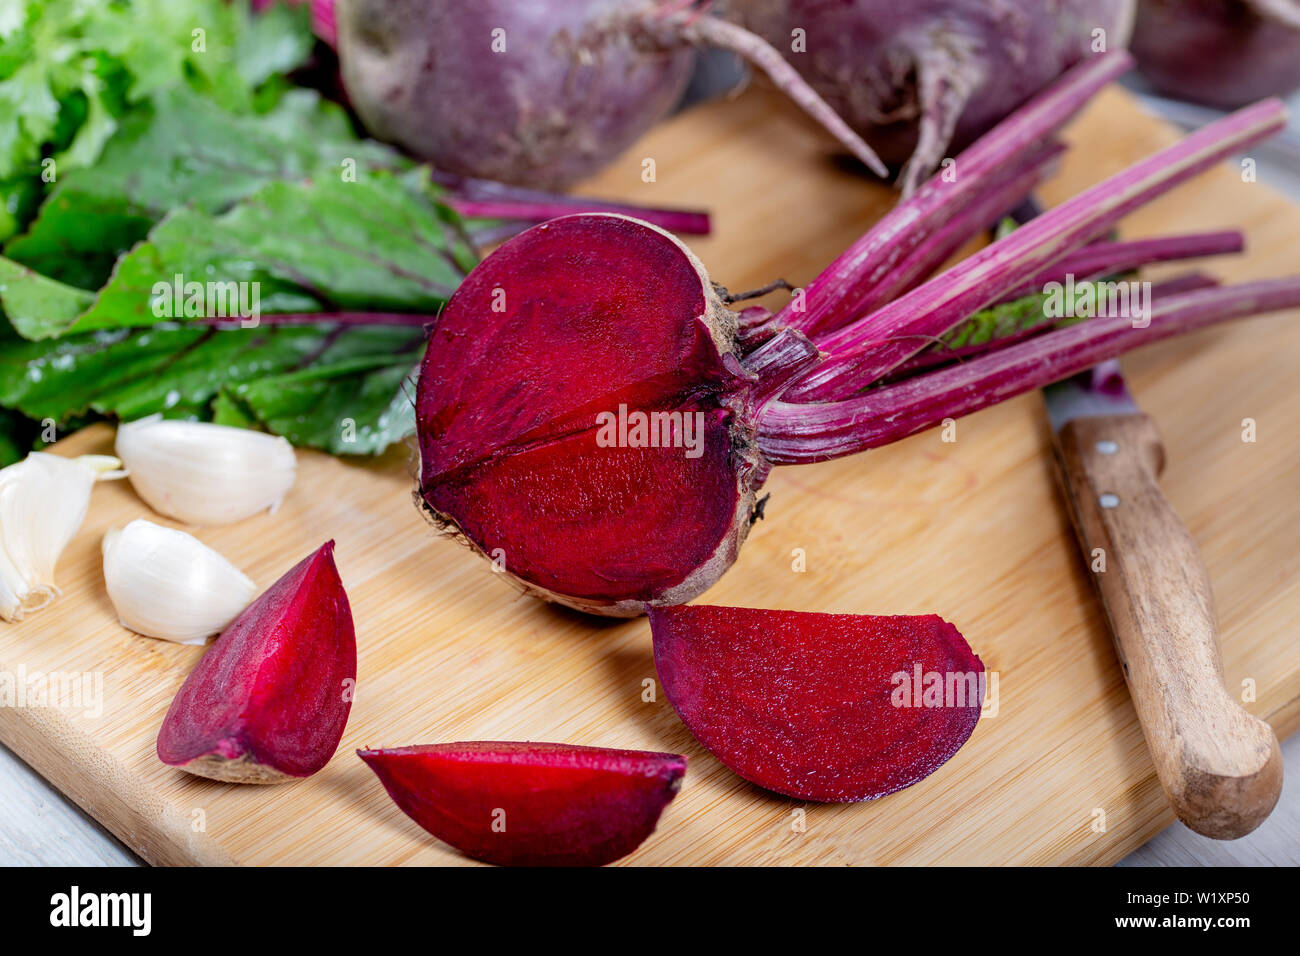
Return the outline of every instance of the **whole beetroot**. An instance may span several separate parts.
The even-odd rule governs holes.
[[[731,16],[781,49],[812,86],[891,165],[902,166],[901,183],[907,195],[944,159],[960,150],[1065,71],[1088,56],[1125,46],[1132,26],[1134,0],[907,0],[730,0]]]
[[[1158,90],[1174,97],[1220,108],[1235,108],[1265,96],[1286,94],[1300,87],[1300,4],[1292,0],[1140,0],[1131,48],[1143,75]]]
[[[736,25],[676,0],[412,0],[338,0],[336,12],[338,49],[344,85],[357,113],[372,135],[400,146],[447,172],[533,187],[563,188],[605,166],[675,107],[692,72],[697,44],[724,47],[744,55],[861,160],[884,176],[885,166],[770,45]]]
[[[638,49],[625,32],[602,27],[602,21],[627,3],[617,0],[525,4],[507,0],[453,3],[424,0],[340,0],[337,11],[341,68],[350,99],[369,131],[453,172],[489,179],[559,188],[596,171],[671,110],[691,74],[693,50]]]

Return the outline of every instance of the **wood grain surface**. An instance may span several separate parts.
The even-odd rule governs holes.
[[[1116,651],[1160,782],[1178,819],[1201,835],[1234,840],[1254,830],[1274,808],[1281,791],[1283,768],[1279,744],[1269,724],[1248,713],[1224,685],[1213,593],[1197,544],[1158,486],[1166,455],[1153,419],[1144,414],[1082,416],[1066,423],[1056,437],[1064,488],[1086,563],[1091,567],[1115,641]]]
[[[938,612],[958,626],[998,679],[998,704],[954,759],[921,784],[876,802],[845,806],[806,805],[761,791],[726,771],[690,738],[661,694],[645,701],[645,682],[655,678],[646,621],[597,621],[519,597],[459,544],[435,536],[412,507],[407,451],[361,463],[301,452],[299,481],[279,513],[196,534],[246,570],[262,588],[329,536],[354,607],[360,652],[357,700],[338,756],[309,781],[266,789],[203,781],[159,764],[152,748],[162,714],[201,650],[137,637],[118,626],[103,586],[98,544],[105,529],[151,513],[124,482],[97,488],[88,518],[59,565],[62,600],[20,624],[0,627],[0,669],[102,675],[102,714],[69,707],[0,707],[0,739],[149,861],[160,863],[462,863],[465,858],[426,835],[399,812],[351,750],[357,747],[468,739],[528,739],[678,751],[691,757],[686,786],[630,864],[1111,863],[1172,821],[1056,488],[1041,398],[1032,395],[959,421],[955,443],[935,431],[843,462],[775,470],[768,509],[733,569],[704,597],[708,602],[841,612]],[[1169,457],[1163,488],[1201,549],[1218,604],[1226,684],[1234,692],[1252,680],[1257,698],[1246,705],[1285,736],[1300,723],[1300,555],[1295,544],[1300,488],[1300,344],[1294,312],[1212,330],[1143,350],[1124,363],[1134,394],[1160,425]],[[814,135],[755,89],[736,100],[692,110],[657,129],[587,190],[633,201],[704,205],[715,212],[716,234],[691,243],[719,282],[737,290],[781,277],[804,283],[893,201],[892,195],[826,163]],[[1300,213],[1275,193],[1225,165],[1127,220],[1130,237],[1242,225],[1250,252],[1206,265],[1229,279],[1295,272]],[[1076,145],[1043,196],[1052,204],[1168,142],[1174,136],[1115,89],[1101,96],[1069,133]],[[108,448],[112,430],[100,425],[69,438],[58,450],[69,454]],[[645,157],[656,160],[657,182],[639,179]],[[1241,441],[1245,418],[1256,421],[1258,441]],[[793,550],[806,553],[806,572],[793,571]]]

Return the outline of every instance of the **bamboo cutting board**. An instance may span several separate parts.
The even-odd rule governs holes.
[[[159,764],[153,741],[167,706],[202,650],[137,637],[118,626],[101,581],[99,542],[106,528],[151,514],[125,481],[97,487],[88,518],[58,567],[63,598],[19,625],[0,625],[0,671],[86,672],[103,677],[102,714],[69,708],[0,707],[0,738],[147,860],[157,863],[372,864],[467,862],[402,816],[352,750],[359,747],[470,739],[531,739],[682,752],[691,758],[685,786],[650,839],[627,862],[640,864],[1111,863],[1171,822],[1055,485],[1041,399],[1032,395],[959,421],[956,442],[945,443],[937,430],[848,461],[776,470],[768,485],[772,500],[735,566],[705,597],[708,602],[838,612],[939,613],[956,624],[998,678],[996,713],[985,714],[968,744],[936,774],[904,792],[865,805],[810,805],[761,791],[733,775],[692,740],[656,686],[647,622],[594,620],[518,596],[461,546],[435,536],[412,507],[407,450],[363,463],[301,452],[299,481],[279,513],[197,533],[265,586],[328,537],[337,539],[337,562],[353,605],[360,651],[357,699],[339,754],[316,778],[277,787],[241,787],[202,780]],[[1201,546],[1217,596],[1228,688],[1254,682],[1256,699],[1246,705],[1286,736],[1300,723],[1300,557],[1295,538],[1300,521],[1300,339],[1292,312],[1148,348],[1125,362],[1135,394],[1162,427],[1170,461],[1163,487]],[[893,201],[891,195],[827,164],[811,134],[758,90],[695,110],[656,130],[587,190],[642,202],[707,206],[715,213],[716,235],[691,242],[718,282],[742,290],[781,276],[804,283]],[[1226,165],[1128,220],[1131,237],[1242,225],[1249,237],[1249,255],[1207,264],[1232,279],[1286,274],[1299,268],[1300,210]],[[1070,129],[1074,148],[1043,196],[1052,204],[1175,138],[1112,89]],[[97,425],[59,444],[66,455],[108,449],[112,431]],[[657,182],[641,182],[644,158],[655,159]],[[1242,442],[1242,421],[1255,420],[1258,441]]]

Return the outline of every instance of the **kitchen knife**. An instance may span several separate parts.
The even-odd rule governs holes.
[[[1161,492],[1156,481],[1164,467],[1164,451],[1155,423],[1138,409],[1128,392],[1116,361],[1043,389],[1053,433],[1058,469],[1079,541],[1107,613],[1115,646],[1161,784],[1177,816],[1194,831],[1217,839],[1234,839],[1249,833],[1269,814],[1280,796],[1282,763],[1277,739],[1269,725],[1248,713],[1225,689],[1209,578],[1191,534]]]

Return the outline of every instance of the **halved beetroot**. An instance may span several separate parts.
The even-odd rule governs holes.
[[[461,533],[481,553],[505,555],[504,570],[530,591],[586,611],[617,615],[639,614],[648,600],[685,601],[706,589],[730,565],[750,525],[754,486],[762,482],[747,409],[735,394],[749,379],[733,353],[736,319],[722,304],[697,259],[677,239],[648,224],[610,215],[578,215],[552,220],[513,238],[480,264],[459,287],[439,317],[421,371],[416,409],[421,457],[420,493],[431,516]],[[691,457],[683,449],[602,444],[600,416],[624,407],[639,415],[672,415],[702,424],[699,454]]]
[[[351,707],[357,664],[355,636],[349,603],[333,560],[334,541],[328,542],[285,574],[236,618],[204,655],[176,695],[159,732],[156,751],[163,762],[203,777],[238,783],[278,783],[311,775],[324,767],[338,747]]]
[[[635,850],[653,831],[664,808],[676,795],[686,768],[686,758],[679,755],[545,743],[465,742],[358,751],[400,808],[425,830],[473,858],[498,865],[537,866],[599,866],[613,861]]]
[[[936,616],[875,616],[696,606],[650,608],[656,666],[668,698],[697,740],[736,774],[777,793],[819,802],[850,802],[876,798],[915,784],[947,761],[970,736],[979,718],[984,689],[983,664],[954,627]]]

